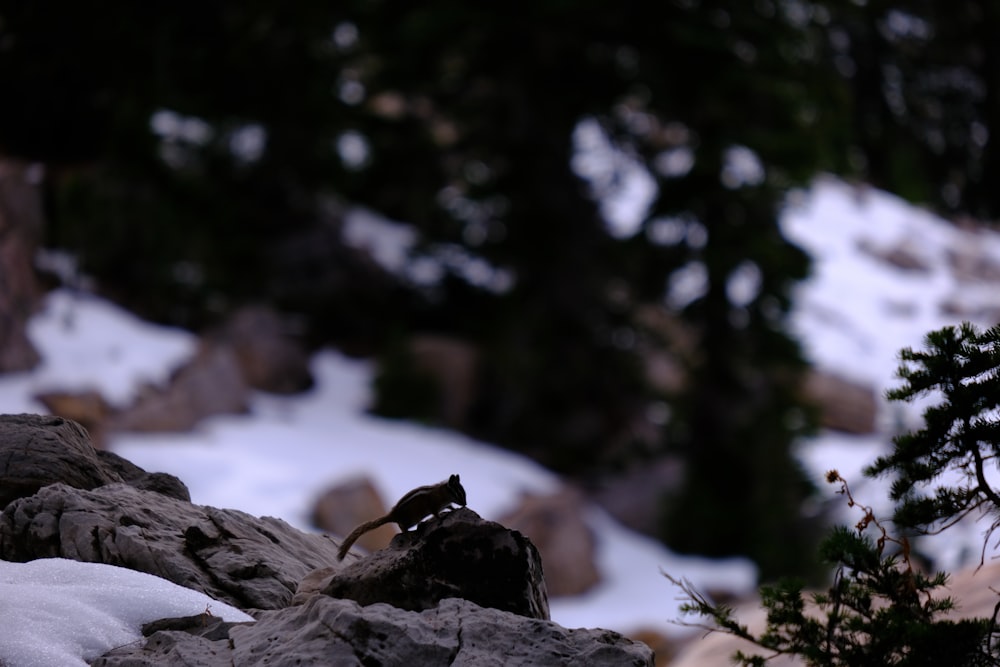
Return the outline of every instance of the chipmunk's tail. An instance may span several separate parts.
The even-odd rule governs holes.
[[[348,535],[341,544],[338,551],[338,560],[342,560],[351,547],[361,536],[369,531],[392,521],[388,516],[384,516],[377,519],[361,524]]]

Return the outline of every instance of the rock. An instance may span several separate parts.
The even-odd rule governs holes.
[[[60,483],[81,489],[93,489],[106,484],[123,481],[121,477],[102,463],[91,443],[87,432],[78,424],[60,417],[23,414],[19,415],[0,415],[0,508],[17,499],[30,496],[49,484]]]
[[[272,609],[287,606],[300,580],[311,571],[336,561],[336,545],[332,538],[300,532],[281,520],[268,517],[256,518],[239,511],[200,506],[123,484],[112,484],[89,491],[58,484],[43,488],[34,495],[11,503],[0,516],[0,559],[22,562],[43,557],[62,557],[87,562],[107,563],[153,574],[242,608]]]
[[[289,321],[274,310],[265,306],[247,306],[236,311],[222,329],[212,336],[213,340],[230,348],[234,354],[244,377],[249,386],[262,391],[281,394],[295,393],[308,389],[313,383],[309,367],[309,358],[306,351],[293,334],[294,330]]]
[[[477,394],[477,380],[479,357],[478,348],[472,344],[453,337],[429,335],[418,335],[409,343],[415,369],[433,379],[439,392],[439,405],[434,416],[435,420],[454,429],[461,430],[467,425],[467,416]]]
[[[375,380],[377,399],[373,410],[378,414],[390,417],[404,416],[460,430],[467,428],[471,407],[482,400],[478,378],[479,353],[477,347],[460,339],[444,336],[423,334],[396,340],[383,351],[378,360],[378,370]]]
[[[228,639],[230,629],[237,624],[212,615],[210,609],[208,613],[204,613],[193,616],[174,618],[162,619],[147,623],[142,626],[142,634],[147,637],[161,631],[181,631],[213,641],[221,639]]]
[[[600,581],[600,575],[595,562],[595,538],[584,517],[585,508],[583,495],[569,488],[565,488],[557,493],[549,495],[525,495],[515,510],[499,519],[500,523],[527,536],[539,551],[546,573],[545,582],[548,593],[553,596],[581,595]]]
[[[925,274],[930,272],[930,261],[921,255],[921,249],[912,239],[904,239],[894,244],[880,247],[868,239],[860,239],[857,244],[858,249],[863,253],[903,271]]]
[[[105,443],[105,424],[107,419],[112,413],[112,408],[99,391],[91,389],[77,392],[65,391],[49,391],[36,394],[34,398],[42,404],[49,413],[78,423],[86,429],[94,446],[103,450]]]
[[[357,526],[364,522],[386,515],[389,511],[382,500],[371,479],[367,477],[359,477],[342,483],[330,488],[317,500],[313,513],[313,524],[321,530],[343,536],[347,535]],[[388,545],[396,531],[393,524],[385,524],[361,536],[357,543],[365,549],[371,551],[383,548]]]
[[[872,387],[849,380],[829,372],[814,370],[808,373],[805,379],[803,390],[807,400],[819,408],[821,425],[829,429],[856,434],[867,434],[875,432],[878,407],[878,396]]]
[[[158,631],[142,646],[122,647],[91,663],[96,667],[183,666],[195,665],[210,667],[291,664],[312,665],[455,666],[504,665],[513,667],[542,666],[653,666],[653,655],[649,647],[607,630],[567,629],[556,624],[478,606],[466,600],[452,598],[442,601],[439,606],[422,612],[406,611],[382,603],[363,607],[352,601],[316,596],[303,606],[259,613],[257,623],[232,625],[228,630],[228,639],[213,640],[179,631]]]
[[[149,473],[111,452],[94,450],[81,426],[62,418],[33,415],[0,415],[0,458],[10,476],[0,489],[18,489],[0,515],[0,558],[18,563],[48,556],[111,564],[153,574],[239,607],[254,609],[255,624],[224,623],[207,615],[158,621],[144,626],[145,643],[122,646],[91,663],[104,666],[171,665],[191,666],[288,664],[473,665],[653,665],[650,648],[606,630],[568,630],[548,621],[548,605],[538,552],[523,535],[482,519],[469,509],[455,510],[394,538],[389,548],[346,564],[336,560],[337,544],[328,537],[300,532],[280,520],[190,504],[185,486],[169,475]],[[296,604],[288,607],[297,586]]]
[[[967,283],[995,283],[1000,282],[1000,263],[994,257],[982,240],[982,235],[974,232],[964,231],[954,246],[948,249],[946,254],[949,265],[955,278],[959,281]]]
[[[332,597],[351,599],[365,605],[383,602],[402,609],[418,611],[433,608],[445,598],[460,597],[482,606],[508,611],[532,618],[549,619],[549,608],[541,561],[536,549],[524,536],[497,523],[484,520],[469,508],[461,508],[419,524],[414,530],[397,535],[388,547],[367,557],[356,559],[335,574],[321,592]]]
[[[628,466],[623,470],[605,475],[589,484],[587,490],[588,496],[621,523],[635,531],[651,536],[657,536],[661,529],[662,511],[665,496],[679,488],[683,480],[683,462],[676,456],[669,455]]]
[[[108,430],[151,432],[170,431],[168,432],[188,431],[204,418],[219,414],[242,414],[248,411],[249,390],[234,352],[227,347],[203,342],[195,356],[174,373],[166,388],[147,387],[132,406],[122,409],[109,419]]]
[[[676,640],[666,636],[662,630],[649,628],[645,628],[640,630],[628,633],[629,638],[646,645],[653,651],[655,667],[666,667],[673,664],[673,660],[677,645]]]
[[[180,479],[170,474],[157,472],[150,473],[115,453],[107,450],[98,450],[97,455],[106,469],[112,471],[128,484],[142,490],[153,491],[178,500],[189,502],[191,499],[189,489]]]

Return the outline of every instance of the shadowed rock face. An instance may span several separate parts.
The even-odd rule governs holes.
[[[397,535],[387,548],[356,560],[333,574],[321,592],[332,597],[351,599],[365,605],[382,602],[407,610],[423,610],[433,608],[445,598],[461,597],[482,606],[503,610],[531,618],[549,619],[548,600],[538,551],[524,536],[497,523],[484,520],[469,508],[461,508],[420,524],[414,530]]]
[[[47,556],[117,565],[153,574],[243,608],[275,609],[287,606],[300,580],[311,571],[336,559],[336,544],[330,537],[304,533],[275,518],[257,518],[239,511],[200,506],[120,483],[88,491],[57,484],[45,487],[35,495],[13,502],[0,517],[0,558],[13,561],[26,561]]]
[[[435,608],[421,612],[405,611],[383,603],[362,607],[355,602],[317,595],[301,606],[278,611],[260,612],[254,624],[229,624],[192,618],[186,632],[176,630],[151,633],[144,647],[122,647],[91,663],[94,667],[179,666],[243,666],[267,664],[425,666],[449,665],[464,667],[487,665],[524,666],[653,667],[652,653],[647,646],[606,630],[566,629],[554,623],[527,618],[493,609],[484,609],[463,599],[447,599]]]
[[[32,415],[0,416],[0,470],[9,498],[0,517],[0,558],[14,562],[52,556],[112,564],[156,575],[253,612],[258,621],[252,624],[228,624],[205,616],[151,624],[144,630],[149,640],[117,649],[91,664],[113,666],[306,664],[385,665],[653,665],[649,647],[605,630],[569,630],[551,622],[539,553],[526,537],[463,508],[396,536],[388,548],[368,557],[337,561],[337,541],[328,536],[304,533],[277,519],[190,504],[184,484],[172,476],[147,472],[112,453],[94,451],[83,427],[65,419]]]
[[[4,507],[15,499],[32,495],[47,484],[60,483],[83,489],[92,489],[110,483],[123,481],[120,475],[100,460],[85,429],[75,422],[57,417],[26,415],[0,415],[0,507]]]
[[[87,431],[76,422],[59,417],[28,414],[0,415],[0,509],[19,498],[31,496],[45,486],[57,483],[80,489],[90,490],[109,484],[123,482],[137,488],[151,490],[184,501],[190,500],[189,490],[177,477],[163,473],[150,473],[112,452],[94,449]]]

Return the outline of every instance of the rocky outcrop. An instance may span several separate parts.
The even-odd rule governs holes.
[[[168,384],[164,387],[148,386],[143,389],[132,405],[116,411],[107,418],[105,426],[109,431],[158,432],[188,431],[205,418],[220,414],[240,414],[248,411],[249,390],[235,352],[227,346],[202,342],[194,356],[173,373]]]
[[[213,341],[232,350],[247,383],[252,388],[272,393],[287,394],[299,392],[309,388],[313,382],[309,367],[309,356],[304,347],[297,339],[293,322],[267,306],[244,306],[234,312],[222,328],[210,336]]]
[[[56,388],[37,394],[35,398],[53,414],[82,423],[90,432],[98,445],[102,445],[105,434],[113,432],[187,432],[207,417],[223,414],[240,414],[248,412],[251,389],[285,394],[303,390],[312,385],[307,351],[293,337],[279,314],[264,307],[247,307],[236,312],[225,325],[203,337],[193,355],[173,371],[168,381],[163,384],[148,384],[140,388],[133,400],[128,405],[113,405],[96,390],[75,391]]]
[[[877,392],[870,386],[847,379],[833,373],[813,369],[805,376],[804,391],[806,400],[814,404],[819,409],[819,419],[822,426],[837,431],[855,434],[869,434],[875,432],[879,402]]]
[[[145,471],[113,453],[94,451],[80,425],[55,417],[0,415],[0,489],[11,489],[0,517],[0,559],[21,562],[51,556],[117,565],[153,574],[252,612],[256,623],[234,625],[203,615],[148,624],[145,641],[117,648],[91,664],[112,666],[163,665],[425,665],[653,665],[652,651],[646,646],[606,630],[570,630],[550,622],[539,554],[525,537],[462,508],[394,537],[390,547],[364,558],[336,559],[336,543],[331,537],[304,533],[277,519],[190,504],[185,487],[174,477]]]
[[[80,391],[64,390],[41,391],[32,397],[43,406],[49,414],[74,421],[86,429],[94,446],[103,450],[106,445],[106,421],[113,413],[113,409],[100,392],[94,389],[85,389]]]
[[[59,557],[88,562],[107,563],[153,574],[242,608],[276,609],[288,605],[301,579],[311,571],[336,560],[336,544],[330,537],[304,533],[278,519],[253,517],[240,511],[198,506],[118,482],[87,491],[60,484],[45,487],[32,496],[10,503],[0,517],[0,558],[20,562],[47,557]]]
[[[89,490],[112,483],[125,483],[139,489],[154,491],[178,500],[189,501],[191,497],[186,486],[177,477],[163,473],[149,473],[112,452],[94,449],[86,430],[75,422],[58,417],[27,414],[23,415],[0,415],[0,509],[19,498],[31,496],[46,486],[59,483],[75,488]]]
[[[75,422],[60,418],[35,415],[0,415],[0,506],[4,506],[18,498],[30,496],[46,485],[58,483],[82,489],[91,489],[110,483],[123,481],[121,477],[102,462],[92,445],[86,430]]]
[[[195,635],[179,631],[156,631],[142,647],[121,647],[91,664],[97,667],[183,666],[196,665],[212,666],[294,664],[306,665],[459,666],[502,665],[509,666],[589,666],[640,667],[653,665],[649,647],[606,630],[566,629],[558,625],[481,607],[462,599],[446,599],[437,607],[420,612],[402,610],[386,604],[360,606],[356,602],[317,595],[302,606],[276,612],[261,612],[255,624],[217,624],[211,631],[226,630],[227,637],[211,640],[197,622],[191,623]]]
[[[389,510],[370,477],[356,477],[332,486],[317,499],[313,511],[313,525],[323,531],[346,536],[357,526],[367,521],[388,514]],[[363,534],[357,541],[358,545],[369,551],[386,547],[396,532],[395,525],[390,522]]]
[[[514,510],[499,519],[502,524],[522,533],[536,546],[546,566],[545,584],[550,595],[555,596],[581,595],[600,581],[600,574],[596,564],[596,539],[585,518],[585,499],[580,492],[567,487],[554,494],[542,495],[525,495]]]
[[[419,610],[432,608],[448,597],[460,597],[480,605],[538,619],[549,619],[548,600],[538,551],[524,536],[497,523],[484,520],[469,508],[461,508],[420,524],[413,530],[398,534],[387,548],[353,561],[346,567],[335,572],[321,589],[322,593],[333,597],[351,599],[365,605],[383,602],[402,609]]]
[[[916,240],[908,238],[880,245],[869,239],[858,240],[857,247],[860,252],[899,270],[924,274],[931,272],[930,261]]]

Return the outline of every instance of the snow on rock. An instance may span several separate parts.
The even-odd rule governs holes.
[[[255,620],[238,609],[155,576],[109,565],[52,558],[20,563],[0,561],[0,661],[6,667],[40,667],[84,665],[114,648],[141,640],[141,625],[155,620],[208,613],[232,622],[247,622]]]

